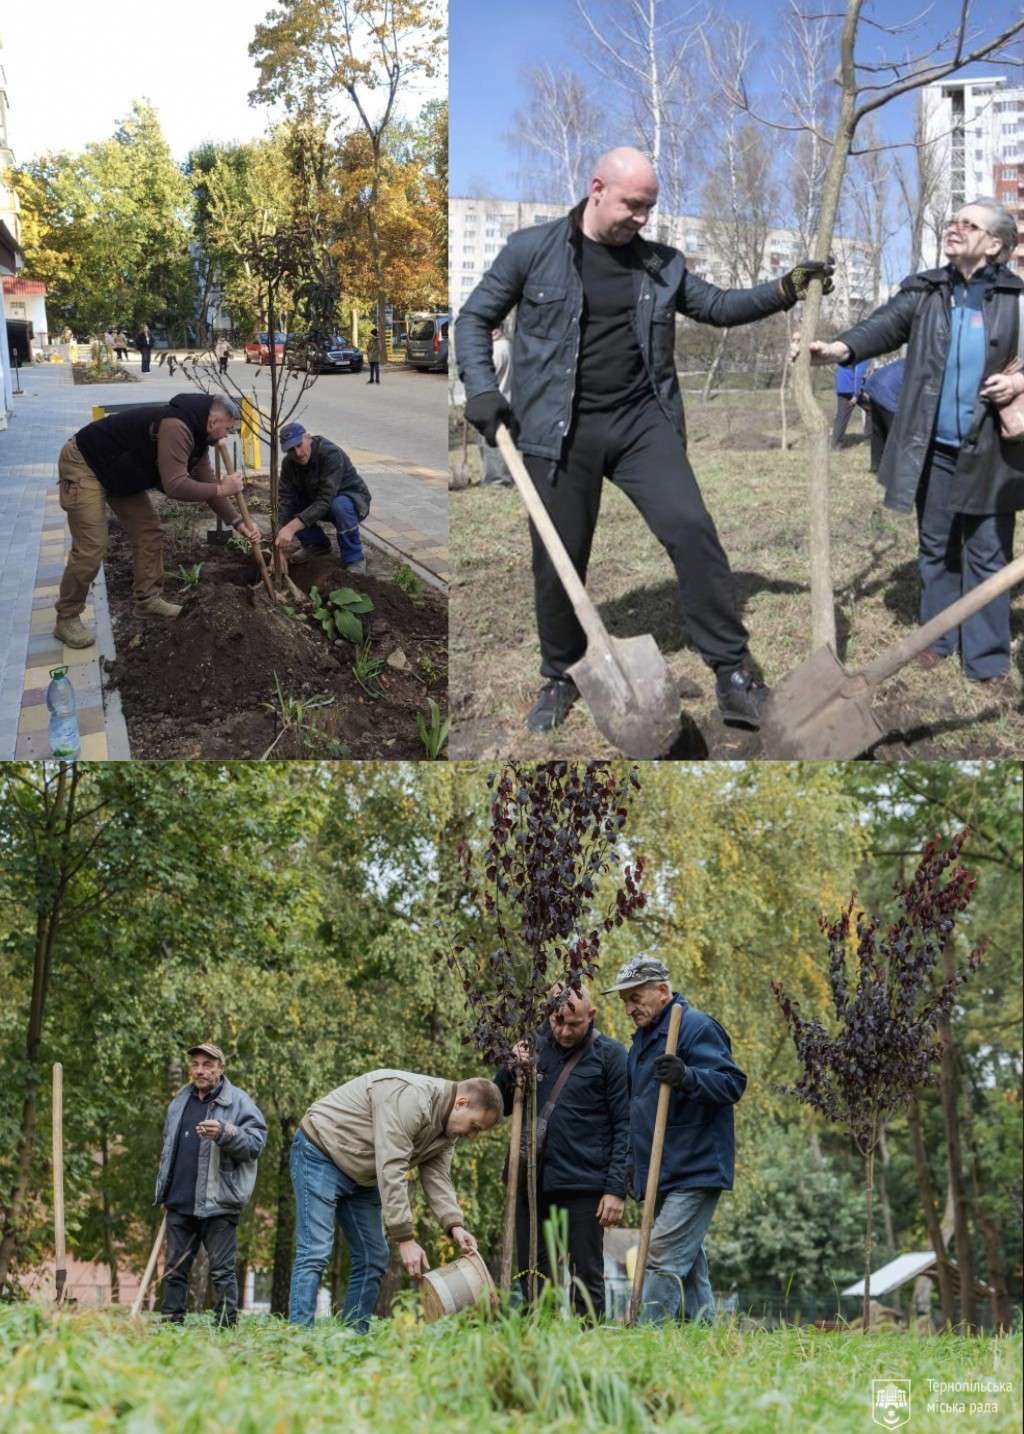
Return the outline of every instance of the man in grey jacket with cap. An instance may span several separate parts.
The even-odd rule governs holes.
[[[696,1009],[672,989],[668,967],[657,957],[641,953],[620,968],[614,987],[636,1029],[627,1061],[634,1195],[645,1198],[660,1087],[666,1083],[671,1090],[663,1154],[656,1191],[652,1191],[655,1213],[639,1321],[660,1323],[678,1317],[713,1319],[714,1302],[703,1241],[722,1191],[732,1189],[734,1173],[733,1105],[742,1097],[748,1079],[733,1061],[729,1036],[716,1020]],[[672,1006],[681,1006],[682,1015],[676,1055],[664,1053]]]
[[[155,1203],[164,1205],[167,1213],[167,1249],[161,1313],[165,1320],[181,1323],[185,1318],[189,1273],[201,1243],[206,1250],[216,1296],[218,1323],[232,1325],[237,1321],[238,1295],[236,1271],[237,1228],[241,1212],[254,1190],[259,1156],[265,1144],[267,1129],[264,1117],[250,1097],[226,1079],[223,1051],[207,1041],[189,1049],[191,1083],[183,1087],[171,1101],[165,1121],[160,1165],[156,1184]]]

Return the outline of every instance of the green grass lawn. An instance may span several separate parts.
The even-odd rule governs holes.
[[[529,758],[608,755],[610,750],[579,703],[559,732],[531,737],[522,722],[539,686],[539,646],[535,635],[527,524],[517,492],[475,486],[450,495],[450,532],[454,577],[450,597],[452,758],[488,758],[510,752]],[[703,403],[688,395],[689,455],[734,572],[737,595],[754,656],[772,684],[810,655],[810,610],[807,547],[806,453],[759,445],[778,441],[778,400],[773,394],[750,394]],[[692,724],[676,756],[753,757],[760,753],[757,738],[720,724],[715,706],[713,677],[685,636],[679,619],[672,565],[633,507],[611,484],[607,484],[587,584],[611,633],[623,637],[651,632],[665,656]],[[867,442],[861,439],[832,458],[833,565],[840,655],[849,668],[859,667],[917,626],[916,523],[882,509],[881,491],[868,469]],[[876,751],[878,756],[949,759],[973,756],[1012,757],[1024,750],[1024,710],[1019,695],[1024,629],[1024,609],[1018,597],[1013,613],[1015,694],[999,701],[963,678],[954,659],[931,671],[908,667],[884,686],[874,708],[888,738]]]
[[[911,1430],[1009,1431],[1021,1428],[1020,1336],[1003,1339],[819,1332],[795,1327],[746,1333],[733,1325],[630,1330],[615,1326],[592,1330],[550,1319],[481,1323],[471,1316],[418,1326],[407,1313],[377,1326],[367,1338],[349,1335],[328,1321],[307,1334],[261,1317],[245,1319],[236,1331],[218,1331],[199,1319],[179,1329],[132,1322],[122,1313],[48,1314],[33,1306],[0,1310],[0,1432],[120,1430],[130,1434],[300,1434],[316,1430],[472,1434],[511,1430],[547,1431],[672,1429],[745,1434],[770,1430],[819,1430],[824,1434],[871,1429],[871,1380],[911,1379]],[[932,1395],[927,1381],[1008,1384],[1009,1391]],[[926,1409],[935,1397],[965,1402],[963,1415]],[[997,1405],[995,1412],[969,1409],[970,1402]]]

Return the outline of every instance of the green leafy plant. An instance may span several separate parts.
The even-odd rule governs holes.
[[[432,697],[428,702],[428,721],[420,711],[416,715],[417,729],[427,757],[432,760],[437,758],[445,746],[448,739],[449,723],[447,718],[442,718],[438,704]]]
[[[323,733],[313,725],[309,716],[311,712],[332,706],[335,700],[333,696],[324,694],[301,698],[285,693],[276,671],[274,675],[275,700],[262,705],[275,714],[282,727],[274,740],[263,754],[261,760],[266,760],[283,736],[289,732],[294,733],[306,749],[321,748],[326,744],[338,750],[332,750],[330,754],[337,756],[349,756],[349,751],[345,745]]]
[[[252,545],[249,539],[242,536],[239,532],[235,531],[231,535],[228,540],[226,546],[229,550],[248,557],[252,552]]]
[[[383,659],[371,656],[371,642],[368,638],[357,650],[357,655],[353,665],[353,672],[360,685],[370,698],[375,699],[383,695],[379,680],[379,676],[385,664]]]
[[[430,688],[447,676],[447,666],[435,662],[429,653],[424,653],[417,659],[417,665],[422,681]]]
[[[408,564],[403,564],[395,575],[392,582],[406,593],[414,604],[422,602],[425,591],[425,585]]]
[[[315,584],[309,594],[313,609],[312,616],[329,638],[341,637],[358,646],[364,642],[363,627],[358,615],[373,611],[373,600],[351,588],[334,589],[324,600]]]
[[[200,562],[189,566],[180,563],[178,570],[178,576],[182,584],[181,591],[191,590],[199,585],[203,564]]]

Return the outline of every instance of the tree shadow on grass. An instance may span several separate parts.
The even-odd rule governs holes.
[[[875,714],[884,730],[884,736],[863,755],[879,760],[892,760],[902,757],[918,757],[925,755],[916,749],[922,744],[934,741],[944,734],[959,733],[997,719],[1005,712],[1000,706],[991,706],[969,716],[941,719],[931,722],[918,722],[913,725],[900,725],[911,720],[910,708],[893,705],[876,709]],[[983,751],[972,752],[967,751],[959,756],[985,756]],[[935,752],[937,757],[948,759],[942,752]]]

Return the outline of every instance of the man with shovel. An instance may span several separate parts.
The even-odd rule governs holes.
[[[642,954],[625,963],[608,993],[618,992],[635,1030],[627,1062],[634,1189],[637,1198],[656,1201],[648,1264],[638,1322],[659,1323],[679,1317],[713,1319],[714,1302],[703,1243],[722,1190],[732,1189],[734,1174],[734,1106],[745,1090],[747,1077],[733,1061],[729,1036],[719,1023],[673,992],[668,968],[660,959]],[[671,1087],[657,1189],[647,1190],[647,1174],[652,1155],[659,1088],[663,1083]],[[664,1054],[672,1006],[683,1009],[676,1055]]]
[[[255,1188],[258,1158],[265,1144],[267,1129],[264,1117],[249,1095],[226,1079],[223,1051],[210,1041],[189,1048],[191,1082],[179,1091],[168,1107],[154,1201],[165,1206],[167,1214],[167,1249],[161,1314],[165,1321],[180,1323],[185,1319],[189,1274],[201,1243],[208,1253],[211,1280],[218,1298],[218,1323],[232,1325],[237,1321],[238,1294],[236,1272],[237,1227],[241,1213]]]
[[[367,1332],[389,1256],[387,1236],[398,1244],[403,1267],[416,1280],[429,1270],[426,1254],[415,1238],[408,1183],[411,1170],[416,1169],[433,1215],[464,1255],[477,1251],[476,1239],[466,1230],[449,1171],[455,1140],[473,1138],[497,1124],[502,1116],[502,1094],[491,1081],[479,1078],[455,1081],[384,1068],[350,1080],[309,1106],[291,1145],[290,1170],[296,1201],[296,1250],[291,1283],[289,1320],[292,1324],[312,1326],[320,1280],[333,1248],[336,1224],[344,1232],[350,1251],[350,1272],[341,1319],[359,1333]]]
[[[258,529],[243,520],[231,499],[242,490],[242,478],[232,473],[216,479],[207,448],[224,438],[241,413],[231,399],[187,392],[176,396],[166,404],[134,406],[86,425],[64,444],[58,460],[59,502],[65,513],[73,541],[57,596],[54,636],[75,649],[93,645],[96,635],[80,621],[91,585],[103,561],[107,545],[107,508],[113,510],[125,528],[132,548],[134,575],[133,588],[135,612],[149,617],[176,618],[183,608],[163,599],[163,537],[159,516],[148,495],[154,489],[184,503],[206,502],[219,517],[251,539],[259,539]]]
[[[758,727],[765,691],[749,657],[746,631],[738,615],[729,566],[687,458],[683,409],[674,361],[676,313],[716,326],[739,326],[792,307],[806,292],[812,275],[822,275],[828,292],[832,266],[806,259],[781,278],[746,290],[721,290],[688,273],[684,256],[671,246],[644,240],[640,233],[657,201],[658,183],[650,161],[636,149],[616,148],[598,159],[588,195],[563,219],[514,233],[462,308],[456,324],[456,351],[466,395],[466,417],[493,445],[500,424],[511,426],[532,479],[580,578],[585,577],[605,476],[613,480],[634,503],[673,561],[684,624],[707,664],[715,671],[718,703],[724,719]],[[530,731],[548,731],[563,722],[579,693],[566,671],[585,654],[586,637],[543,543],[531,524],[536,613],[545,683],[526,721]],[[513,359],[511,404],[500,392],[492,357],[491,332],[517,306]]]

